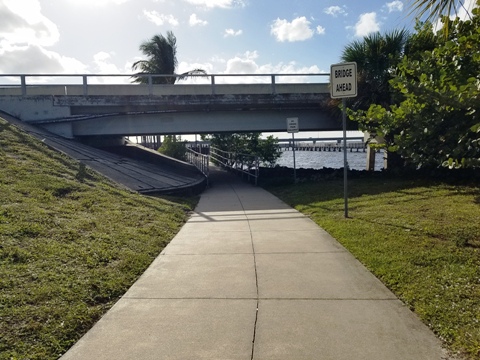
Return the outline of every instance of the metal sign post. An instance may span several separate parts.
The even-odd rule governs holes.
[[[287,118],[287,132],[292,133],[292,144],[293,156],[294,176],[294,185],[296,182],[296,168],[295,149],[295,142],[294,133],[298,132],[299,130],[299,125],[298,118]]]
[[[347,155],[346,132],[346,100],[344,97],[342,100],[342,105],[343,109],[342,113],[343,133],[343,144],[344,166],[344,217],[348,219],[348,183],[347,179],[348,175],[348,164]]]
[[[292,144],[293,158],[294,176],[294,184],[296,184],[296,178],[297,180],[296,173],[296,164],[295,147],[295,141],[294,134],[292,131]]]
[[[330,80],[330,90],[332,98],[342,98],[343,141],[344,163],[344,214],[345,218],[348,218],[348,182],[347,178],[348,172],[348,168],[346,138],[346,98],[357,96],[357,65],[354,61],[349,63],[344,63],[331,65]]]

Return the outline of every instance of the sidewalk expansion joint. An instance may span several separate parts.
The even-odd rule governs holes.
[[[255,346],[257,326],[259,311],[259,290],[258,275],[255,248],[253,237],[253,232],[250,224],[252,220],[247,215],[246,218],[250,234],[250,238],[252,249],[253,258],[254,264],[255,277],[256,293],[256,306],[252,341],[251,360],[255,359],[254,358]],[[238,194],[233,185],[231,188],[237,197],[241,205],[243,211],[246,216],[247,213],[241,198]]]
[[[120,299],[127,300],[216,300],[239,301],[257,301],[258,303],[258,298],[254,297],[237,297],[239,298],[231,297],[138,297],[124,296]]]
[[[279,255],[298,254],[330,254],[343,253],[347,253],[347,251],[345,250],[339,250],[337,251],[302,251],[276,252],[259,252],[255,254],[260,255]]]
[[[315,301],[319,302],[336,301],[399,301],[399,299],[394,297],[386,298],[350,298],[344,297],[346,298],[336,298],[332,297],[328,298],[289,298],[269,297],[260,297],[258,301]]]
[[[175,254],[165,254],[163,253],[159,255],[163,256],[167,256],[171,257],[176,256],[228,256],[243,255],[241,256],[248,255],[252,255],[252,253],[250,252],[243,252],[245,253],[240,252],[238,253],[207,253],[197,254],[193,253]]]

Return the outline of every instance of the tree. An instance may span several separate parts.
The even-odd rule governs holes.
[[[170,135],[166,135],[162,144],[158,151],[163,154],[167,156],[172,157],[179,160],[186,161],[186,146],[185,141],[182,141],[180,136]]]
[[[390,88],[389,81],[392,77],[393,71],[403,56],[404,48],[409,36],[409,32],[404,29],[390,32],[383,35],[378,32],[366,36],[360,41],[356,40],[346,46],[342,53],[341,60],[348,62],[357,62],[358,92],[359,96],[353,99],[349,104],[352,109],[368,109],[369,105],[373,103],[380,104],[392,104],[392,92]]]
[[[139,75],[142,74],[174,75],[178,64],[177,56],[176,38],[172,31],[167,31],[167,38],[162,35],[155,35],[148,41],[143,42],[139,48],[148,60],[140,60],[135,62],[132,66],[133,71],[141,70],[134,77],[133,82],[144,84],[148,83],[148,77]],[[206,74],[205,70],[199,69],[195,69],[177,76],[152,77],[152,84],[174,84],[177,80],[181,80],[191,76]]]
[[[435,23],[441,20],[445,16],[454,16],[458,17],[462,8],[471,20],[469,9],[465,8],[465,3],[469,3],[468,0],[412,0],[410,8],[411,8],[410,14],[416,15],[417,19],[421,18],[428,13],[427,17],[423,21],[429,23],[427,22]],[[448,36],[448,33],[452,24],[448,22],[444,22],[442,30],[444,36]]]
[[[347,107],[354,110],[367,110],[371,104],[379,104],[383,106],[388,106],[398,100],[399,92],[395,92],[391,87],[389,83],[393,76],[396,67],[404,54],[405,46],[407,43],[410,35],[407,30],[403,29],[383,34],[376,32],[365,37],[360,41],[356,40],[346,46],[342,53],[342,61],[357,62],[358,96],[347,100]],[[401,159],[395,154],[387,150],[388,168],[392,169],[403,165]],[[371,131],[370,136],[375,139],[378,134],[375,131]],[[387,142],[391,142],[393,140],[386,138]],[[394,134],[386,134],[387,137]],[[371,126],[369,130],[374,130]]]
[[[411,10],[410,14],[415,14],[417,18],[420,18],[428,12],[430,12],[424,22],[435,22],[439,20],[444,16],[453,15],[458,15],[458,8],[464,8],[465,1],[459,0],[412,0],[411,3]]]
[[[236,154],[238,160],[242,160],[246,163],[251,162],[250,167],[253,166],[252,158],[257,156],[261,164],[272,167],[281,155],[281,151],[278,145],[278,140],[272,136],[268,136],[266,140],[260,138],[261,133],[253,132],[255,133],[230,133],[214,134],[202,137],[206,140],[210,141],[211,146],[215,147],[223,151],[234,153]]]
[[[402,156],[414,168],[447,166],[451,168],[480,168],[480,12],[478,6],[473,12],[472,20],[463,21],[458,18],[454,20],[444,17],[441,21],[451,29],[446,36],[442,30],[434,34],[434,48],[404,57],[398,67],[397,76],[391,80],[391,85],[405,97],[399,104],[388,107],[374,104],[366,111],[350,112],[350,116],[358,120],[363,129],[371,128],[381,134],[390,135],[391,142],[383,145]],[[428,24],[419,31],[417,42],[431,37],[432,26]],[[415,47],[421,49],[421,45]]]

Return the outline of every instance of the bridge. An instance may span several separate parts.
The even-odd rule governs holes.
[[[100,74],[0,74],[0,110],[33,125],[39,125],[56,134],[68,138],[85,138],[120,139],[125,136],[216,133],[225,132],[286,132],[286,118],[299,117],[299,131],[325,131],[341,129],[341,122],[334,120],[327,111],[327,104],[330,99],[328,83],[320,80],[328,80],[329,74],[221,74],[199,75],[201,83],[165,85],[155,85],[153,79],[158,76],[173,76],[169,75],[145,75],[148,79],[148,84],[131,84],[132,75]]]

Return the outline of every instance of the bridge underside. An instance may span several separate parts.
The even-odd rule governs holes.
[[[285,88],[298,92],[278,93],[254,93],[261,88],[251,86],[246,88],[250,93],[236,93],[206,94],[202,93],[153,95],[46,95],[0,96],[0,108],[24,121],[41,126],[57,134],[68,138],[100,136],[118,136],[218,133],[225,132],[285,132],[287,128],[287,118],[298,117],[299,131],[324,131],[341,129],[341,122],[334,120],[326,109],[329,96],[323,87],[309,87],[302,93],[303,88]],[[174,87],[176,91],[182,88]]]
[[[290,117],[299,117],[300,131],[308,131],[339,130],[340,124],[317,110],[307,109],[285,110],[268,110],[229,111],[197,112],[142,113],[107,115],[101,117],[67,122],[43,124],[42,125],[53,132],[59,132],[67,126],[67,131],[71,130],[71,134],[66,134],[74,137],[83,136],[116,135],[128,136],[152,134],[193,134],[231,132],[284,132],[287,128],[286,119]]]

